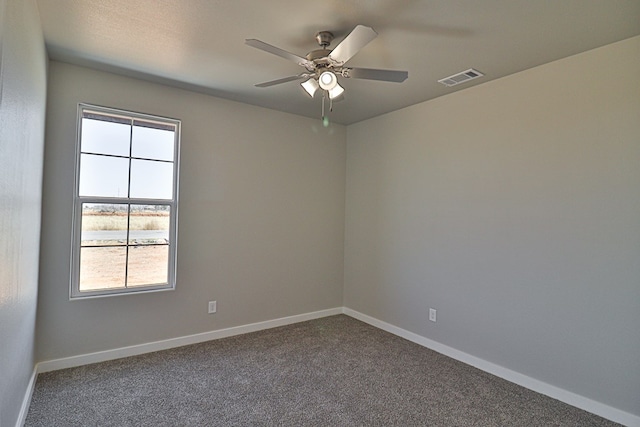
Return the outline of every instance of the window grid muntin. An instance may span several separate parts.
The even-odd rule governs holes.
[[[78,104],[78,111],[76,149],[76,160],[72,239],[72,247],[70,299],[75,299],[133,293],[139,293],[162,290],[171,290],[175,288],[176,274],[177,251],[178,181],[181,124],[179,120],[138,113],[86,104]],[[84,203],[112,204],[116,203],[128,205],[127,216],[127,252],[129,247],[139,245],[129,245],[130,219],[130,206],[135,204],[146,205],[158,205],[169,206],[170,210],[169,223],[169,242],[165,245],[143,245],[147,246],[168,246],[168,256],[167,283],[112,289],[102,289],[98,291],[80,291],[80,252],[83,247],[81,243],[82,207]],[[91,196],[79,196],[79,190],[80,180],[81,154],[90,154],[124,158],[129,160],[129,173],[127,191],[130,197],[131,183],[131,166],[132,160],[147,160],[173,164],[172,193],[171,199]],[[144,126],[156,129],[173,131],[174,135],[173,160],[149,159],[138,157],[128,157],[98,153],[82,152],[82,118],[95,118],[88,115],[104,117],[115,123],[130,124],[129,151],[131,155],[133,131],[133,126]],[[126,270],[125,275],[125,283],[128,276]]]

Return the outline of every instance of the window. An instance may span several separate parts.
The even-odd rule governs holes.
[[[79,104],[76,171],[73,223],[71,298],[76,298],[168,289],[175,288],[178,194],[178,172],[180,121],[89,105]]]

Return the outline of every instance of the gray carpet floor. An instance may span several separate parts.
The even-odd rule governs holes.
[[[268,330],[123,359],[39,374],[25,426],[439,426],[614,426],[612,422],[511,383],[344,315],[339,315]]]

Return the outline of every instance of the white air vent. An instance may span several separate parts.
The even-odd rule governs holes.
[[[474,69],[468,69],[468,70],[458,73],[442,79],[438,80],[438,82],[443,84],[449,87],[454,86],[485,75]]]

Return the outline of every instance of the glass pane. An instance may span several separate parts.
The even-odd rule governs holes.
[[[165,244],[169,243],[170,206],[166,205],[131,205],[129,244],[136,245],[161,244]]]
[[[82,247],[80,255],[80,274],[79,291],[90,291],[98,289],[102,289],[125,288],[125,280],[126,247]]]
[[[120,123],[116,123],[92,119],[82,118],[81,145],[81,151],[95,153],[125,156],[129,157],[131,126]]]
[[[173,191],[173,163],[144,160],[132,160],[131,169],[131,177],[130,196],[134,198],[171,199]]]
[[[132,156],[153,159],[173,161],[174,157],[174,131],[171,131],[138,126],[133,126],[132,152]]]
[[[130,287],[159,284],[166,284],[168,281],[168,271],[169,245],[155,245],[151,246],[129,246],[128,271],[128,276],[127,285]]]
[[[79,195],[84,196],[123,197],[128,197],[128,184],[129,160],[127,159],[105,156],[85,154],[81,154],[80,172]]]
[[[82,206],[81,241],[81,246],[94,246],[125,245],[127,240],[128,204],[96,204],[84,203]]]

